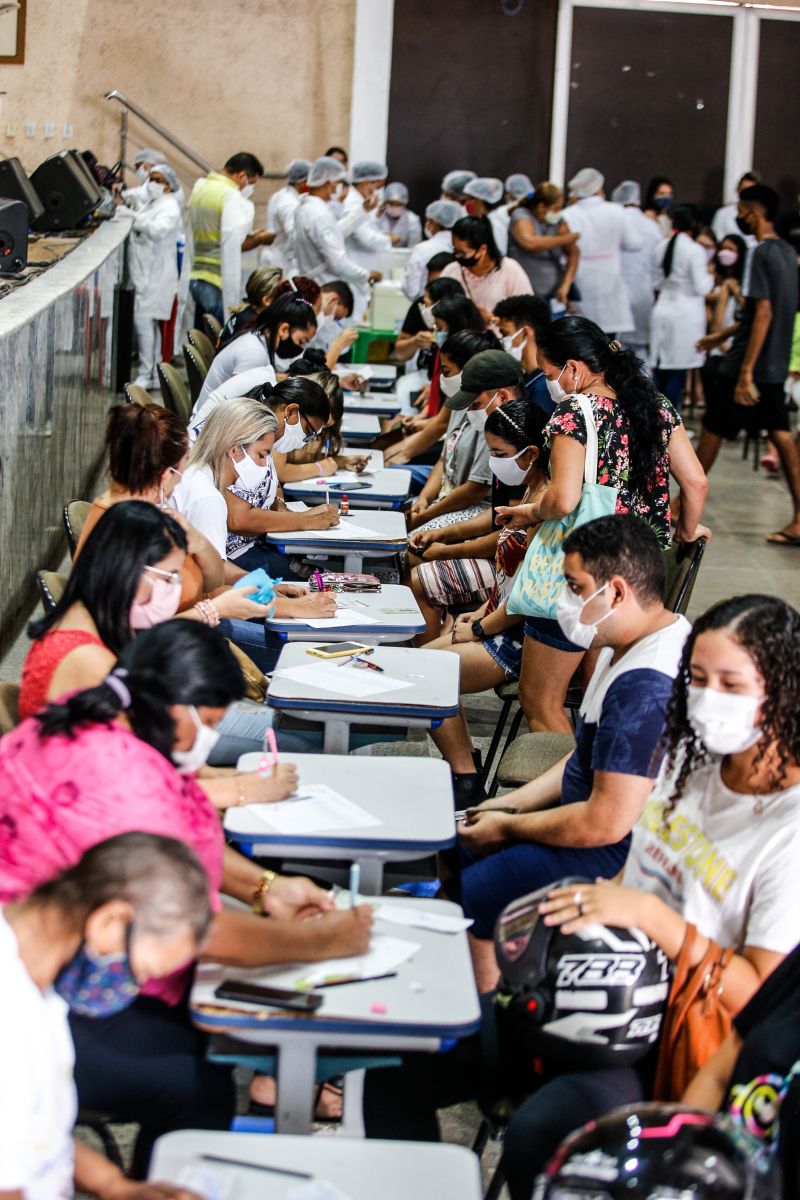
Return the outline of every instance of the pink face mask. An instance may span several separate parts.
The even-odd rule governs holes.
[[[174,617],[179,608],[181,593],[181,584],[166,578],[153,579],[150,598],[144,603],[134,601],[131,607],[129,618],[130,627],[135,630],[140,630],[150,628]]]

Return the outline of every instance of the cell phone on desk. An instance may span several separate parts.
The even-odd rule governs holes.
[[[324,997],[313,993],[296,991],[253,984],[242,980],[226,979],[215,989],[214,996],[219,999],[235,1001],[263,1006],[289,1009],[308,1013],[312,1013],[319,1009],[324,1001]]]
[[[306,653],[325,659],[332,659],[360,654],[372,649],[368,645],[351,642],[340,642],[336,643],[325,644],[308,648]]]

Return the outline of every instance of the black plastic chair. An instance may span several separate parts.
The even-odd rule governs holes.
[[[193,405],[186,384],[176,369],[170,364],[163,362],[157,365],[158,374],[164,406],[177,415],[184,424],[188,424]]]
[[[183,352],[192,405],[196,403],[202,389],[207,372],[207,366],[202,356],[195,347],[187,344],[183,346]]]
[[[82,500],[72,500],[65,505],[63,511],[63,519],[71,556],[73,557],[87,518],[92,506],[90,502]]]
[[[202,320],[207,335],[215,347],[222,331],[222,326],[218,319],[210,313],[204,313]]]
[[[214,344],[207,334],[198,329],[190,329],[187,334],[187,339],[189,344],[194,347],[204,360],[206,368],[209,367],[216,353]]]

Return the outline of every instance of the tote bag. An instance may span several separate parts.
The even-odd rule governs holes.
[[[585,395],[574,396],[578,403],[585,422],[587,436],[583,487],[578,505],[567,517],[542,521],[531,543],[507,603],[507,612],[551,620],[556,619],[556,602],[564,584],[562,543],[571,530],[594,519],[613,514],[616,508],[617,489],[597,484],[598,454],[598,436],[591,404]]]

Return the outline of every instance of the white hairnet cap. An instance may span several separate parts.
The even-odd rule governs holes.
[[[369,181],[376,181],[385,180],[388,175],[388,167],[384,164],[373,161],[362,161],[354,164],[351,169],[350,178],[353,184]]]
[[[489,177],[480,177],[467,182],[463,189],[464,195],[479,199],[488,204],[496,204],[503,199],[504,187],[500,179]]]
[[[570,193],[578,199],[586,198],[594,195],[602,189],[605,181],[602,173],[593,168],[583,168],[569,181],[568,188]]]
[[[430,203],[425,210],[425,217],[436,222],[445,229],[451,229],[454,225],[464,214],[462,206],[453,201],[440,199]]]
[[[157,162],[162,153],[152,148],[144,147],[134,155],[133,163],[136,167],[146,162],[153,163]]]
[[[641,189],[638,182],[630,180],[625,180],[616,187],[611,194],[611,198],[612,202],[622,205],[641,205]]]
[[[476,172],[468,170],[456,169],[447,173],[442,180],[441,185],[441,190],[459,197],[463,195],[465,185],[471,180],[477,178]]]
[[[168,182],[172,192],[177,192],[180,188],[179,180],[176,172],[169,164],[163,162],[156,163],[151,167],[151,171],[156,171],[162,175]]]
[[[312,164],[308,160],[296,159],[290,162],[287,168],[287,178],[289,183],[292,184],[306,181]]]
[[[329,182],[336,182],[345,178],[346,170],[342,162],[338,159],[327,156],[322,156],[313,162],[308,173],[307,183],[310,188],[320,187]]]
[[[535,186],[528,176],[521,173],[509,175],[506,179],[504,184],[505,192],[512,196],[512,198],[519,200],[523,199],[529,195],[535,190]]]
[[[392,182],[385,187],[384,194],[384,202],[391,202],[407,205],[409,201],[409,194],[407,186],[400,182]]]

